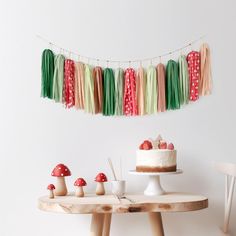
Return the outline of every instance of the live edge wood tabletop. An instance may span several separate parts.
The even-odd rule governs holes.
[[[148,213],[153,233],[154,236],[164,236],[164,232],[161,215],[161,212],[183,212],[200,210],[208,207],[208,200],[206,197],[192,194],[172,192],[157,196],[149,196],[133,194],[127,194],[125,199],[119,199],[115,196],[111,195],[105,195],[99,196],[92,194],[88,194],[82,198],[78,198],[73,193],[66,196],[58,197],[51,199],[47,196],[39,198],[38,205],[39,209],[50,212],[73,214],[92,214],[92,218],[90,234],[92,236],[110,236],[110,226],[112,213],[137,213],[139,212]]]

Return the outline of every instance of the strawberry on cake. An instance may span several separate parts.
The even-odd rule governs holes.
[[[172,143],[168,143],[159,136],[156,140],[146,140],[139,146],[139,150],[136,151],[136,171],[139,172],[175,172],[176,170],[177,165],[176,160],[177,152],[174,148],[174,146]]]

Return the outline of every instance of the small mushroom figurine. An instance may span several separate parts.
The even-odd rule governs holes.
[[[55,186],[53,184],[49,184],[47,188],[49,191],[49,198],[53,199],[54,198],[54,194]]]
[[[87,185],[86,181],[82,178],[78,178],[74,183],[74,186],[76,186],[76,190],[75,195],[78,197],[84,197],[84,194],[83,187]]]
[[[55,196],[63,196],[67,195],[67,189],[64,176],[65,177],[67,176],[71,176],[71,173],[68,167],[63,164],[58,164],[53,170],[51,174],[52,176],[57,177],[57,180],[55,192]]]
[[[97,182],[96,193],[98,195],[104,195],[105,193],[104,182],[107,182],[107,178],[105,174],[104,173],[100,173],[96,176],[95,181]]]

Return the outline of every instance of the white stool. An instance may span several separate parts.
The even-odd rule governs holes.
[[[225,205],[224,224],[223,229],[224,233],[227,233],[228,231],[229,222],[231,210],[233,195],[234,191],[234,187],[236,176],[236,164],[228,163],[216,163],[215,165],[216,169],[226,175],[225,178]]]

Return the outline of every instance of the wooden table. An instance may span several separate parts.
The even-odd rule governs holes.
[[[46,196],[39,199],[39,209],[45,211],[72,214],[92,214],[91,230],[90,236],[109,236],[112,213],[133,213],[144,212],[148,213],[154,236],[164,236],[164,231],[162,223],[161,212],[182,212],[200,210],[208,207],[208,201],[207,197],[184,193],[168,193],[158,196],[130,195],[125,196],[133,201],[125,199],[119,199],[112,195],[97,196],[92,194],[88,194],[83,198],[78,198],[73,195],[71,195],[50,199]]]

